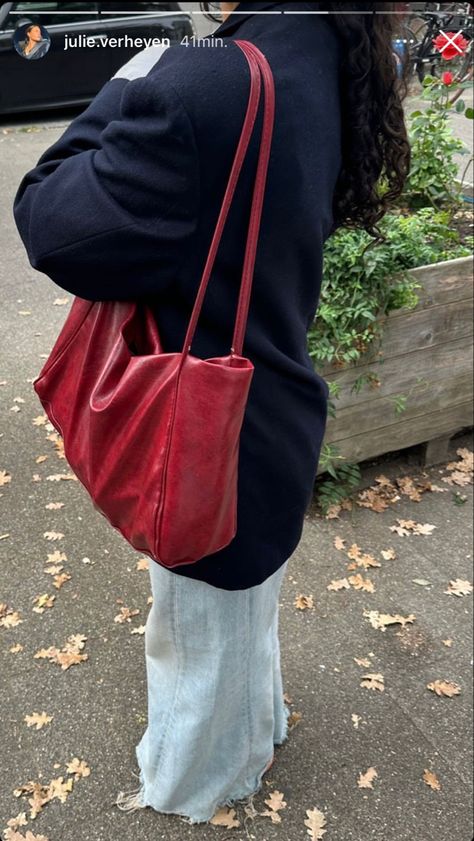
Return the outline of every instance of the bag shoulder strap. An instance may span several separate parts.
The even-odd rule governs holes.
[[[182,352],[185,356],[191,349],[193,338],[224,227],[253,130],[259,106],[262,76],[265,94],[262,131],[247,236],[238,304],[231,350],[231,355],[241,356],[247,321],[265,187],[274,121],[275,94],[272,72],[264,55],[253,43],[243,40],[234,40],[247,58],[250,71],[250,89],[248,103],[239,141],[203,273],[185,338]]]

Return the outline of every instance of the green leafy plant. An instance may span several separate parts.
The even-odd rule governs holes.
[[[369,251],[363,252],[371,238],[365,231],[340,228],[326,242],[324,247],[323,278],[318,313],[308,332],[308,352],[316,367],[331,363],[343,367],[356,361],[382,336],[384,318],[391,310],[415,307],[418,301],[416,290],[420,285],[410,274],[409,269],[451,258],[470,255],[470,248],[459,243],[459,234],[449,227],[450,213],[425,207],[408,216],[392,213],[386,215],[379,224],[387,240]]]
[[[458,165],[454,159],[455,154],[465,154],[469,151],[463,141],[455,137],[449,119],[450,111],[464,112],[470,119],[472,109],[466,109],[464,101],[458,99],[454,106],[450,99],[452,83],[443,80],[452,74],[445,74],[439,79],[429,75],[424,78],[421,99],[430,103],[426,109],[413,111],[408,117],[408,134],[411,148],[412,160],[409,174],[399,201],[413,208],[430,205],[437,208],[449,206],[453,208],[460,205],[460,189],[455,180],[457,175]]]

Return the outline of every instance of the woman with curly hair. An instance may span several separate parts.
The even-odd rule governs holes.
[[[362,227],[378,239],[377,224],[404,186],[410,159],[402,109],[403,79],[399,81],[391,45],[400,19],[394,3],[220,3],[223,20],[209,41],[147,48],[122,67],[20,182],[13,213],[32,265],[62,288],[89,301],[143,299],[152,306],[165,352],[180,352],[246,111],[249,86],[248,64],[234,39],[250,40],[266,55],[275,83],[275,121],[243,354],[254,363],[254,372],[239,442],[237,534],[226,547],[193,563],[171,569],[150,561],[153,602],[145,630],[149,723],[136,749],[140,786],[118,796],[117,805],[128,810],[144,807],[187,817],[191,823],[208,821],[219,807],[257,792],[274,757],[274,747],[287,739],[289,711],[283,693],[278,632],[279,593],[290,557],[299,543],[314,484],[327,415],[328,384],[314,370],[307,348],[307,332],[317,312],[321,283],[324,241],[340,226]],[[193,345],[193,355],[206,359],[226,353],[232,337],[262,120],[262,104],[214,266]]]

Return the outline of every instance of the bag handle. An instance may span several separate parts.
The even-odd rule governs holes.
[[[238,304],[230,356],[241,355],[247,320],[264,195],[273,128],[275,95],[272,72],[264,55],[253,43],[243,40],[234,40],[247,57],[250,71],[250,89],[247,109],[241,133],[205,266],[186,334],[182,352],[184,358],[189,353],[219,244],[256,119],[260,98],[262,75],[265,93],[262,132],[250,214]]]

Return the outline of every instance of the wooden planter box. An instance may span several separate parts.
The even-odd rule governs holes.
[[[334,380],[340,384],[340,396],[334,399],[336,417],[328,416],[324,444],[335,444],[344,461],[357,463],[386,453],[426,442],[424,464],[434,464],[444,460],[450,436],[473,423],[473,257],[467,256],[416,268],[409,271],[423,287],[415,291],[420,300],[414,310],[395,310],[382,319],[383,330],[382,343],[351,366],[337,369],[331,366],[319,370],[328,383]],[[358,377],[370,372],[379,380],[378,385],[364,384],[358,393],[350,390]],[[406,397],[405,409],[397,415],[395,400],[402,396]],[[321,465],[317,473],[324,472]]]

